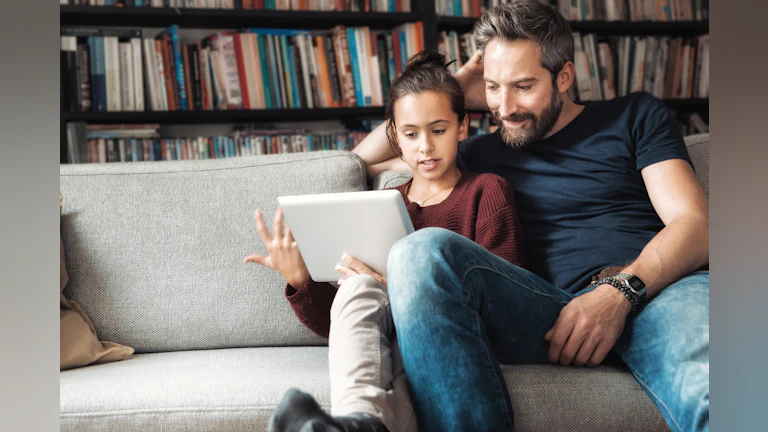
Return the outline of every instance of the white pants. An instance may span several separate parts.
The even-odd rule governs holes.
[[[332,415],[341,416],[357,412],[368,413],[380,419],[390,432],[417,432],[417,421],[413,410],[402,361],[395,334],[386,287],[368,275],[357,275],[347,279],[340,287],[332,304],[329,343],[329,354]]]

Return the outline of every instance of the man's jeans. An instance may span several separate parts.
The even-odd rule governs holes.
[[[548,364],[549,343],[543,337],[556,321],[560,311],[574,296],[554,286],[532,273],[494,255],[470,240],[444,229],[426,228],[404,238],[392,248],[388,261],[388,285],[391,307],[407,378],[421,431],[453,431],[484,430],[513,430],[513,419],[507,390],[499,364]],[[709,272],[697,272],[668,287],[648,303],[637,317],[628,319],[625,329],[613,349],[627,365],[646,392],[658,407],[673,431],[709,431]]]

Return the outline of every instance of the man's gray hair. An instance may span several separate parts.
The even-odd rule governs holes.
[[[537,0],[516,0],[511,4],[503,4],[487,10],[477,21],[474,28],[474,36],[479,49],[484,53],[487,45],[492,39],[500,39],[505,41],[528,40],[535,43],[541,52],[541,62],[543,67],[550,71],[553,80],[568,61],[574,62],[574,42],[570,26],[565,18],[552,7],[544,4]]]

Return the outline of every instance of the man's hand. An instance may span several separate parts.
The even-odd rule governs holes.
[[[454,76],[459,82],[465,94],[465,103],[468,108],[474,110],[489,110],[485,96],[485,82],[483,79],[484,69],[482,61],[482,51],[478,50],[462,68],[457,71]]]
[[[257,263],[279,272],[293,288],[297,289],[304,285],[309,278],[308,270],[300,253],[297,245],[288,226],[283,229],[283,216],[282,211],[279,207],[275,213],[273,230],[275,235],[271,237],[266,227],[259,209],[255,210],[254,217],[258,233],[268,251],[269,256],[254,254],[246,257],[243,263]]]
[[[387,282],[387,278],[380,275],[358,260],[345,254],[342,258],[348,266],[336,266],[335,270],[340,273],[348,277],[358,274],[366,274],[371,276],[379,282],[386,288]],[[339,286],[343,285],[344,279],[340,279],[338,282]]]
[[[566,365],[574,364],[578,365],[599,366],[624,330],[626,319],[631,310],[631,305],[622,292],[610,285],[605,284],[599,286],[594,290],[570,301],[562,310],[553,327],[545,335],[545,340],[550,341],[549,358],[551,362]]]

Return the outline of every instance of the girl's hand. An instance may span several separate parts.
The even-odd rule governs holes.
[[[465,103],[469,109],[480,110],[489,110],[485,95],[485,81],[483,80],[484,68],[482,60],[482,51],[478,50],[454,75],[459,82],[465,94]]]
[[[287,224],[283,230],[283,216],[281,208],[276,208],[273,227],[274,237],[270,236],[269,232],[265,226],[260,209],[255,210],[254,217],[259,235],[268,251],[268,256],[255,254],[245,257],[244,263],[253,262],[270,268],[282,274],[288,284],[297,289],[304,285],[309,278],[309,273],[290,230]]]
[[[348,266],[341,266],[337,265],[335,269],[338,272],[348,277],[358,274],[366,274],[371,276],[379,282],[385,287],[387,286],[387,278],[384,277],[373,271],[367,266],[358,260],[346,254],[342,256],[342,258]],[[338,282],[339,286],[343,285],[344,279],[340,279]]]

